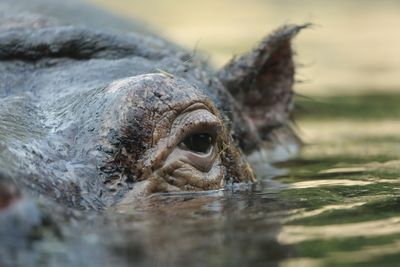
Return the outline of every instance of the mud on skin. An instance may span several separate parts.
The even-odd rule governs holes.
[[[257,180],[251,164],[295,156],[300,143],[290,127],[293,108],[292,89],[295,72],[290,41],[305,26],[285,25],[262,40],[254,50],[231,61],[222,70],[214,70],[201,58],[151,33],[144,33],[139,24],[132,24],[130,32],[93,27],[93,23],[81,23],[70,14],[72,5],[65,8],[65,16],[59,18],[49,12],[59,7],[46,1],[46,8],[33,8],[39,1],[33,1],[26,5],[18,0],[16,5],[7,0],[0,5],[5,12],[0,15],[0,167],[1,173],[0,210],[12,209],[16,202],[32,199],[42,204],[60,205],[66,210],[101,210],[121,203],[126,204],[153,193],[221,189],[233,183],[253,183]],[[98,20],[88,6],[80,10],[90,17],[92,22]],[[123,25],[108,15],[111,27]]]

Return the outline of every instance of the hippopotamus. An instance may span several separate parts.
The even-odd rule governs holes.
[[[74,1],[68,4],[57,3],[59,12],[52,1],[5,1],[1,4],[0,31],[0,180],[0,209],[6,209],[22,199],[48,199],[60,206],[76,209],[100,211],[121,203],[128,203],[155,193],[212,190],[218,190],[240,183],[254,183],[259,175],[252,164],[272,162],[296,156],[301,144],[293,129],[293,90],[295,67],[291,42],[293,37],[308,25],[285,25],[267,36],[249,52],[234,58],[220,69],[216,69],[196,53],[180,47],[133,22],[131,27],[120,27],[116,17],[109,27],[102,25],[111,19],[85,7],[80,9],[81,20],[71,13]]]
[[[293,90],[295,70],[291,41],[297,33],[309,25],[285,25],[265,37],[250,51],[233,59],[220,69],[216,69],[197,53],[183,48],[156,34],[140,22],[125,20],[75,0],[64,3],[48,0],[5,0],[0,3],[0,250],[0,266],[36,266],[37,261],[44,267],[42,259],[36,259],[35,250],[43,250],[43,260],[48,259],[48,248],[54,240],[62,236],[67,250],[78,250],[83,246],[68,240],[67,235],[79,236],[101,218],[96,216],[116,211],[120,207],[134,210],[136,204],[153,196],[202,191],[210,192],[254,184],[268,174],[267,164],[295,157],[302,145],[293,128]],[[50,238],[50,245],[41,245],[32,250],[32,240]],[[99,260],[99,264],[110,255],[106,252]],[[95,266],[95,258],[85,253]],[[48,266],[60,265],[49,261]]]

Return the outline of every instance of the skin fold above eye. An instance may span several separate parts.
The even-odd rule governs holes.
[[[176,145],[183,144],[190,150],[197,150],[195,149],[190,149],[190,147],[203,146],[201,143],[207,144],[208,142],[213,143],[220,132],[221,128],[221,120],[209,111],[205,109],[197,109],[183,114],[177,117],[173,124],[171,128],[170,134],[171,138],[175,139]],[[198,147],[200,152],[206,153],[207,151],[202,151],[202,147]]]

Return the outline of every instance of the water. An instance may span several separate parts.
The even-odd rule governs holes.
[[[398,157],[400,150],[399,95],[387,95],[335,96],[310,100],[302,98],[297,99],[297,104],[302,108],[298,118],[299,131],[306,143],[300,159],[289,162],[276,164],[280,174],[271,179],[269,173],[257,184],[220,191],[180,194],[158,194],[129,206],[119,206],[100,215],[90,214],[83,220],[73,220],[58,230],[62,233],[59,237],[54,230],[42,229],[41,235],[45,238],[29,242],[24,253],[15,253],[14,261],[24,266],[279,266],[283,267],[300,266],[397,266],[400,259],[400,179],[400,161]]]
[[[297,206],[283,221],[283,225],[278,237],[279,243],[293,246],[297,257],[283,261],[282,266],[301,266],[301,261],[306,266],[397,266],[400,259],[400,248],[398,240],[400,233],[400,199],[399,195],[400,153],[400,109],[397,103],[400,103],[400,95],[387,95],[374,93],[369,95],[341,96],[326,97],[316,100],[301,100],[297,103],[305,108],[299,122],[305,138],[312,141],[304,150],[300,160],[284,165],[290,169],[289,175],[276,179],[282,182],[286,182],[289,188],[279,192],[280,198]]]

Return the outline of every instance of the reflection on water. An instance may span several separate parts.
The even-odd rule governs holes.
[[[285,215],[282,211],[285,206],[271,193],[262,194],[254,188],[246,192],[219,191],[211,194],[159,195],[144,200],[132,209],[132,207],[117,207],[117,211],[111,211],[107,216],[119,217],[118,225],[123,225],[123,238],[119,242],[126,243],[126,236],[131,235],[144,254],[141,256],[131,260],[139,261],[146,266],[242,266],[242,264],[255,265],[263,263],[274,264],[280,259],[285,258],[291,250],[285,245],[281,245],[275,240],[280,228],[279,221]],[[120,244],[118,247],[122,254],[126,256],[123,251],[125,246]],[[265,214],[273,214],[273,216],[265,216]]]
[[[353,180],[341,179],[331,179],[329,180],[320,180],[306,181],[294,183],[289,186],[292,188],[301,189],[317,187],[331,185],[351,186],[358,185],[367,185],[372,183],[374,182],[362,181]]]
[[[309,110],[300,116],[300,130],[307,145],[302,155],[302,159],[286,166],[291,166],[289,175],[276,179],[286,182],[288,187],[280,193],[280,197],[299,207],[291,210],[291,214],[286,217],[278,237],[279,243],[291,245],[296,252],[296,256],[281,262],[281,266],[397,266],[400,259],[400,248],[397,240],[400,236],[400,182],[399,178],[400,168],[398,157],[400,153],[400,128],[397,114],[400,110],[398,105],[394,105],[395,99],[399,99],[399,95],[380,95],[376,94],[370,96],[364,95],[324,97],[324,99],[310,100],[298,99],[299,104]]]
[[[198,193],[172,194],[158,194],[140,200],[130,205],[119,205],[102,214],[86,214],[83,219],[73,219],[60,229],[61,237],[53,234],[51,230],[41,230],[42,239],[34,240],[21,251],[9,251],[6,258],[0,258],[0,265],[11,266],[279,266],[283,267],[304,266],[396,266],[400,260],[400,190],[399,131],[398,124],[372,130],[374,124],[378,125],[379,121],[357,119],[356,127],[344,127],[353,123],[332,117],[331,121],[323,114],[300,117],[299,122],[306,145],[299,160],[278,164],[281,169],[277,171],[271,166],[257,185],[243,185],[223,190]]]
[[[383,220],[378,220],[356,223],[335,225],[317,226],[285,226],[279,234],[278,239],[280,243],[289,244],[294,244],[309,240],[320,239],[333,239],[355,237],[357,236],[368,237],[397,234],[400,233],[400,217],[393,217]]]

